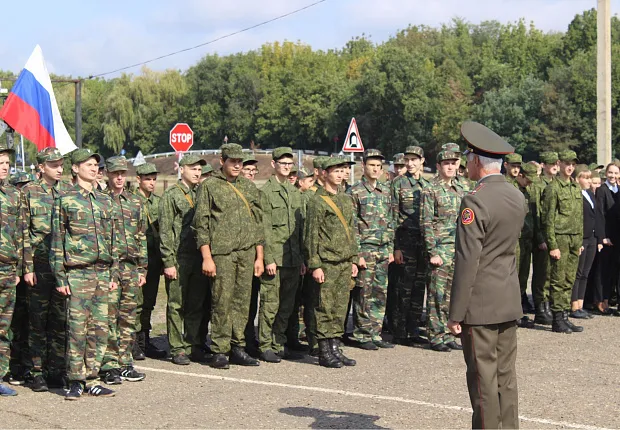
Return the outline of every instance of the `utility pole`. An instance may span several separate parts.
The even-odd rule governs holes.
[[[611,144],[612,132],[611,103],[612,97],[611,84],[611,12],[610,0],[598,0],[597,11],[597,163],[604,166],[612,161],[612,149]]]
[[[82,148],[82,80],[76,80],[75,83],[75,139],[76,139],[75,143],[78,148]]]

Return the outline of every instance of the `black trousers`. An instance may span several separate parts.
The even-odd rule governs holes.
[[[612,246],[604,246],[600,254],[602,294],[603,300],[609,300],[611,297],[613,292],[617,290],[620,272],[620,252],[617,245]]]
[[[584,249],[579,258],[578,268],[574,285],[573,285],[571,301],[584,300],[589,274],[595,257],[597,252],[597,241],[595,236],[583,240],[583,245]]]

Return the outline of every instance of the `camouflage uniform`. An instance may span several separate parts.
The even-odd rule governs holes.
[[[441,266],[435,266],[429,265],[430,275],[427,298],[427,334],[431,345],[446,344],[455,340],[454,336],[448,331],[447,327],[450,299],[450,293],[454,271],[455,237],[460,204],[463,194],[462,188],[455,184],[450,184],[439,177],[432,179],[430,187],[423,190],[422,199],[422,215],[421,213],[424,241],[429,257],[439,256],[443,262]],[[446,157],[454,156],[452,152],[446,151]]]
[[[204,339],[201,339],[201,327],[207,301],[207,282],[202,272],[200,255],[197,251],[195,232],[192,227],[196,203],[196,188],[188,188],[184,183],[179,182],[165,191],[161,199],[159,209],[160,247],[164,268],[176,267],[177,279],[165,279],[168,298],[166,315],[168,340],[170,347],[170,352],[173,357],[182,354],[199,353],[202,349]],[[180,161],[186,165],[196,164],[200,160],[197,156],[187,155]]]
[[[107,344],[108,334],[108,304],[109,282],[119,280],[117,238],[118,223],[112,201],[109,196],[94,189],[90,192],[76,184],[73,188],[60,193],[54,204],[50,262],[58,287],[69,287],[71,292],[68,301],[68,345],[67,356],[69,381],[96,385],[100,368],[100,360]],[[71,154],[73,164],[81,163],[91,157],[99,157],[86,149],[78,149]]]
[[[138,282],[141,275],[146,277],[147,259],[147,249],[142,201],[137,197],[125,189],[117,196],[109,186],[107,192],[113,201],[115,210],[119,221],[118,240],[117,244],[119,265],[120,282],[117,289],[109,292],[108,318],[109,330],[107,349],[103,359],[102,370],[105,371],[133,365],[132,351],[133,341],[135,343],[137,298],[140,289]],[[127,162],[124,156],[107,158],[106,164],[108,172],[127,171]]]
[[[252,182],[240,176],[233,182],[229,182],[220,170],[200,186],[194,225],[196,231],[198,248],[209,244],[218,275],[212,281],[211,350],[217,354],[227,354],[232,347],[244,348],[245,344],[245,329],[249,314],[251,287],[257,245],[264,245],[264,234],[262,222],[262,212],[259,191]],[[243,194],[243,200],[238,193]]]
[[[395,232],[394,241],[394,251],[402,251],[404,262],[397,286],[397,297],[392,326],[394,338],[406,339],[416,333],[422,315],[425,290],[427,261],[420,226],[420,211],[422,191],[430,186],[429,181],[422,177],[415,179],[411,174],[407,173],[405,175],[395,178],[391,188]],[[418,155],[422,157],[423,153],[421,148],[415,147],[419,151]]]
[[[534,237],[534,210],[536,210],[536,206],[531,194],[533,181],[535,180],[536,172],[531,170],[537,168],[531,164],[527,164],[522,166],[522,172],[523,176],[530,180],[532,183],[526,187],[520,186],[518,188],[523,194],[525,198],[525,203],[527,206],[527,211],[523,226],[519,240],[519,252],[517,255],[517,265],[520,287],[522,295],[526,294],[530,272],[532,257]]]
[[[356,283],[357,288],[353,304],[354,326],[354,338],[361,343],[382,340],[381,335],[387,300],[388,272],[389,257],[393,252],[393,240],[394,234],[390,190],[386,184],[379,182],[373,188],[364,175],[360,182],[352,186],[350,193],[353,198],[357,240],[360,245],[359,256],[364,258],[367,266],[365,270],[360,268]],[[374,154],[369,150],[366,154]]]

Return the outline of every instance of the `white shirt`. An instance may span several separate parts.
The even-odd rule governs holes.
[[[610,190],[614,193],[617,193],[618,191],[618,186],[617,184],[613,185],[610,184],[608,180],[606,180],[605,183]]]
[[[582,194],[586,199],[589,203],[592,208],[593,210],[594,208],[594,203],[591,198],[589,194],[588,194],[586,190],[582,190]]]

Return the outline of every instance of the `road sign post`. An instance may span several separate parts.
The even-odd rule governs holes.
[[[349,126],[342,150],[344,152],[350,152],[351,161],[355,161],[354,157],[354,153],[364,153],[364,147],[359,132],[355,118],[352,118],[351,122]],[[350,180],[351,185],[354,181],[354,169],[355,165],[351,165],[351,172],[349,180]]]

